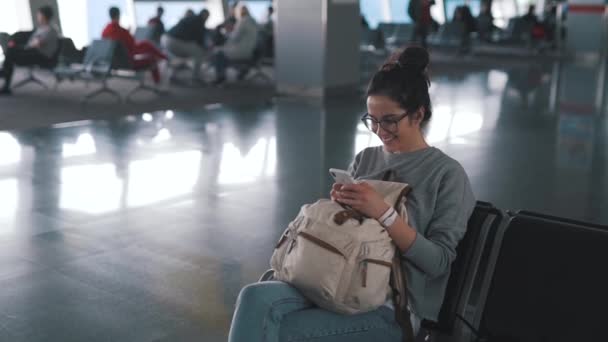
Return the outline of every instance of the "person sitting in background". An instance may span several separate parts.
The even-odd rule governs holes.
[[[361,23],[361,29],[364,30],[370,30],[370,27],[368,22],[365,17],[361,13],[360,17]]]
[[[24,47],[15,45],[9,42],[8,48],[5,54],[5,59],[3,63],[2,75],[4,76],[5,80],[2,90],[0,90],[0,94],[7,95],[11,94],[10,88],[14,72],[15,65],[25,66],[32,65],[48,65],[52,63],[52,59],[59,47],[59,37],[57,31],[49,24],[53,17],[54,13],[50,6],[43,6],[37,10],[37,19],[38,27],[33,33]]]
[[[212,36],[212,41],[214,46],[219,46],[224,45],[230,32],[232,32],[236,24],[237,19],[236,18],[236,13],[238,2],[236,2],[230,7],[228,16],[225,20],[214,29]]]
[[[373,40],[373,31],[370,27],[368,22],[365,17],[361,14],[360,16],[361,32],[361,42],[360,42],[362,46],[372,46],[374,45]]]
[[[475,17],[473,17],[471,10],[469,6],[469,5],[464,4],[466,5],[462,5],[462,11],[464,20],[465,28],[466,31],[468,35],[477,31],[477,25]]]
[[[361,40],[360,44],[366,49],[371,48],[375,50],[380,50],[385,49],[385,38],[381,29],[372,29],[369,24],[366,18],[362,15],[360,15],[361,23]]]
[[[236,23],[237,19],[237,13],[239,5],[239,1],[235,1],[231,6],[229,10],[228,16],[224,22],[225,23],[227,22]],[[221,23],[220,26],[222,25]]]
[[[183,18],[162,37],[161,44],[169,53],[177,57],[184,58],[193,58],[194,62],[193,81],[198,81],[200,67],[206,54],[207,46],[207,34],[206,23],[210,14],[207,9],[203,9],[198,15],[187,16]]]
[[[237,12],[237,22],[234,29],[230,34],[224,46],[217,48],[213,56],[213,62],[216,73],[216,77],[214,84],[218,85],[224,82],[226,78],[226,69],[231,61],[238,60],[248,59],[252,57],[257,44],[258,34],[258,28],[257,24],[250,14],[248,8],[244,5],[239,5]],[[246,76],[241,74],[239,78]]]
[[[136,69],[140,68],[151,67],[151,72],[153,79],[157,85],[160,81],[160,73],[158,67],[159,61],[167,59],[166,55],[159,50],[154,44],[148,41],[142,41],[136,42],[134,38],[128,30],[120,26],[120,10],[116,7],[110,7],[109,14],[111,21],[104,29],[102,33],[102,38],[116,41],[122,44],[127,51],[129,56],[131,65]]]
[[[481,4],[480,14],[477,18],[477,27],[480,40],[490,42],[492,38],[492,34],[495,28],[493,21],[493,17],[489,1],[483,1]]]
[[[470,41],[471,33],[476,32],[476,23],[475,19],[472,15],[470,9],[467,5],[460,5],[462,6],[457,6],[454,12],[453,19],[454,22],[459,22],[462,26],[461,38],[460,47],[460,52],[465,53],[469,51],[471,42]]]
[[[153,32],[152,33],[152,38],[154,42],[159,43],[162,35],[165,33],[165,29],[164,24],[162,20],[162,17],[164,13],[164,11],[163,7],[159,6],[157,9],[157,13],[155,17],[149,19],[148,24],[147,22],[148,27],[152,28]]]

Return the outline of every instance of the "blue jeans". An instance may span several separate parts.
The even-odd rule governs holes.
[[[239,295],[229,335],[229,342],[281,342],[304,341],[327,342],[367,342],[372,341],[401,342],[401,330],[394,318],[394,312],[390,308],[382,307],[374,311],[355,315],[343,315],[321,309],[315,306],[290,285],[277,281],[269,281],[249,285],[243,288]]]

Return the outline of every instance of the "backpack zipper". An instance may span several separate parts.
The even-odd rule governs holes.
[[[340,250],[328,243],[310,234],[303,232],[299,232],[298,235],[299,235],[322,248],[344,257],[346,256],[340,251]]]
[[[362,283],[362,287],[366,287],[367,283],[367,273],[368,263],[370,263],[388,267],[391,268],[392,264],[388,262],[382,260],[367,258],[360,261],[362,262],[361,273]]]

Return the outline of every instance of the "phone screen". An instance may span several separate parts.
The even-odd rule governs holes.
[[[330,169],[330,174],[338,184],[353,184],[356,182],[355,181],[351,175],[347,171],[336,169]]]

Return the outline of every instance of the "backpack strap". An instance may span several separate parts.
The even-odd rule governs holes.
[[[387,170],[383,175],[382,179],[380,180],[385,181],[394,181],[396,174],[394,170]]]
[[[395,313],[395,319],[402,331],[402,342],[414,342],[414,334],[408,305],[407,284],[407,280],[403,271],[401,263],[401,256],[399,250],[395,247],[396,249],[389,282],[392,292],[392,296]]]
[[[394,206],[393,206],[395,210],[397,210],[398,213],[400,213],[400,206],[402,203],[403,199],[407,197],[408,196],[412,189],[408,184],[407,186],[403,188],[396,200]]]
[[[404,271],[403,273],[401,254],[399,248],[395,245],[395,255],[394,255],[389,283],[392,291],[392,296],[395,313],[395,319],[402,331],[402,342],[415,342],[413,329],[411,321],[411,314],[408,305],[407,281]],[[401,212],[400,207],[403,199],[407,197],[411,190],[411,188],[408,184],[400,193],[395,203],[394,207],[397,212]]]

